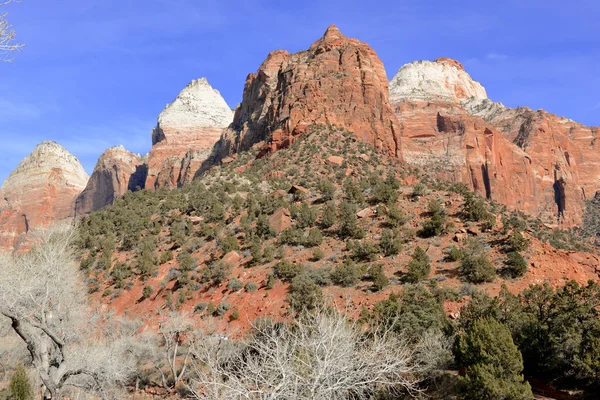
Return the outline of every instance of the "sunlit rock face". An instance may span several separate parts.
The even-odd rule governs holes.
[[[539,181],[538,185],[545,201],[554,200],[557,213],[567,225],[581,224],[585,209],[585,200],[591,200],[600,188],[600,144],[598,140],[600,131],[598,127],[589,127],[566,118],[557,116],[542,110],[533,110],[526,107],[507,108],[498,103],[484,102],[469,102],[465,104],[469,111],[479,116],[495,127],[513,143],[528,154],[532,161]]]
[[[145,184],[147,189],[173,188],[190,181],[199,167],[206,159],[214,145],[219,139],[222,130],[231,124],[233,117],[233,112],[218,91],[212,88],[206,79],[202,78],[191,82],[159,115],[157,124],[152,133],[152,148],[148,157],[148,172]]]
[[[417,61],[403,65],[390,82],[390,102],[395,103],[404,99],[417,100],[434,100],[457,101],[474,98],[478,100],[487,99],[487,92],[480,83],[473,80],[458,61],[446,58],[440,58],[433,61]]]
[[[347,38],[334,26],[330,26],[322,38],[312,44],[308,50],[293,54],[282,50],[271,52],[258,70],[247,77],[242,104],[237,108],[232,126],[224,132],[213,154],[214,162],[247,150],[259,143],[263,143],[262,154],[289,146],[297,137],[306,133],[312,125],[335,125],[352,133],[360,140],[372,145],[382,153],[397,158],[402,157],[397,120],[389,101],[388,81],[383,64],[373,49],[356,39]]]
[[[36,147],[32,153],[23,159],[19,165],[9,176],[0,189],[0,249],[14,250],[26,241],[25,234],[32,230],[46,227],[53,223],[71,219],[75,214],[75,202],[77,197],[85,187],[89,178],[78,159],[57,143],[51,142],[43,142]]]
[[[418,165],[441,177],[465,183],[485,197],[540,217],[547,222],[571,226],[581,223],[585,207],[585,200],[590,199],[600,188],[600,154],[597,147],[598,128],[588,127],[541,110],[535,111],[525,107],[510,108],[488,99],[485,89],[468,75],[460,63],[449,59],[432,61],[419,61],[404,65],[390,82],[390,97],[401,127],[404,159],[410,164]]]

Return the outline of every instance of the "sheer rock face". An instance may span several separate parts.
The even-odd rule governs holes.
[[[551,214],[555,213],[553,198],[543,198],[536,185],[535,173],[528,154],[513,144],[500,132],[481,118],[470,115],[456,103],[441,101],[404,100],[396,104],[396,111],[400,121],[403,144],[403,156],[407,163],[419,166],[441,179],[465,183],[474,191],[484,197],[506,205],[536,214],[542,209]]]
[[[374,146],[383,153],[397,158],[401,156],[398,123],[389,102],[387,76],[382,62],[368,45],[357,40],[347,38],[334,26],[330,26],[323,37],[313,44],[308,50],[293,54],[283,51],[272,52],[255,73],[248,76],[245,86],[243,101],[236,111],[233,124],[222,135],[213,155],[215,161],[249,149],[257,143],[265,141],[264,153],[288,146],[312,124],[336,125],[354,133],[359,139]]]
[[[24,241],[28,228],[27,219],[25,215],[18,211],[8,208],[0,208],[0,251],[8,250],[9,251],[19,248]]]
[[[418,62],[402,67],[391,84],[392,97],[395,101],[395,110],[401,125],[405,161],[426,167],[441,176],[465,183],[484,196],[509,206],[541,217],[548,222],[560,222],[569,227],[581,223],[585,207],[584,201],[591,198],[600,187],[600,154],[597,147],[598,130],[542,111],[536,111],[523,107],[512,109],[484,98],[485,90],[466,91],[460,90],[452,97],[452,90],[446,91],[439,89],[456,87],[445,83],[454,81],[446,75],[439,76],[439,71],[450,68],[458,75],[462,70],[460,64],[420,68],[421,75],[406,72],[418,66],[437,64],[429,62]],[[468,78],[471,83],[460,86],[475,88],[482,86]],[[408,77],[419,76],[411,90]]]
[[[29,230],[46,227],[55,222],[66,220],[74,217],[75,201],[77,197],[85,187],[89,177],[81,165],[78,159],[61,146],[53,142],[43,142],[35,148],[33,152],[25,158],[6,180],[0,190],[0,249],[13,250],[24,240],[24,236]]]
[[[90,213],[112,203],[117,198],[121,196],[128,190],[134,191],[137,188],[144,188],[147,172],[147,167],[145,163],[145,158],[129,152],[122,146],[118,146],[107,150],[101,155],[87,184],[86,188],[78,197],[76,203],[76,215],[78,216]]]
[[[523,150],[531,157],[546,197],[554,197],[557,211],[568,225],[580,224],[585,210],[585,201],[592,199],[600,187],[600,129],[596,127],[588,127],[568,119],[540,110],[535,111],[525,107],[507,108],[498,103],[470,101],[464,105],[471,112],[483,118],[504,134],[510,141]]]
[[[401,67],[390,83],[390,99],[392,103],[397,103],[403,99],[422,100],[428,100],[443,99],[447,101],[459,101],[463,99],[475,98],[479,100],[487,98],[487,93],[481,84],[473,80],[458,61],[446,58],[440,58],[433,61],[416,61]]]
[[[145,187],[149,189],[174,188],[190,181],[199,167],[210,153],[213,146],[218,140],[223,129],[231,124],[233,117],[233,112],[218,91],[212,88],[205,78],[191,82],[177,97],[172,103],[166,106],[159,116],[157,125],[152,134],[152,148],[148,158],[148,172]]]

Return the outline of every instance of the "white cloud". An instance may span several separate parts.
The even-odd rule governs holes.
[[[507,59],[508,59],[508,55],[496,53],[495,52],[491,52],[486,55],[486,59],[492,61],[503,61]]]
[[[8,99],[6,98],[0,98],[0,119],[4,121],[11,120],[37,119],[49,112],[58,111],[58,107],[42,104],[36,104]]]

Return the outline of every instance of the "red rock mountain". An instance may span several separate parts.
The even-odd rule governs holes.
[[[126,191],[138,186],[150,189],[173,188],[190,182],[201,169],[259,144],[263,154],[288,146],[312,124],[331,124],[344,128],[382,153],[418,166],[441,178],[465,183],[485,197],[541,217],[547,222],[559,222],[571,227],[582,222],[586,200],[592,198],[600,188],[600,155],[597,150],[599,129],[585,126],[540,110],[536,111],[523,107],[511,109],[488,99],[484,87],[472,79],[459,62],[448,58],[413,62],[402,67],[389,84],[383,64],[368,44],[346,37],[334,26],[330,26],[322,37],[307,50],[294,54],[284,51],[271,52],[256,73],[247,76],[242,102],[234,114],[219,93],[204,79],[192,81],[160,115],[152,136],[152,149],[146,160],[120,147],[109,149],[100,158],[90,180],[77,159],[56,143],[44,142],[12,173],[0,190],[0,248],[15,249],[29,230],[104,207]]]
[[[177,97],[172,103],[168,104],[158,117],[158,122],[152,134],[152,148],[148,157],[148,173],[145,185],[147,189],[173,188],[192,180],[196,172],[209,155],[213,146],[219,139],[222,130],[232,123],[233,113],[218,91],[212,88],[205,78],[191,82]]]
[[[553,203],[564,221],[568,225],[576,225],[581,223],[585,207],[585,201],[592,199],[600,188],[600,142],[600,129],[596,127],[589,127],[565,118],[540,110],[535,111],[526,107],[506,108],[501,104],[489,101],[471,102],[463,105],[473,114],[481,117],[494,126],[512,142],[529,155],[535,168],[539,190],[533,202],[549,204]]]
[[[73,218],[76,198],[86,186],[89,177],[77,159],[59,144],[52,142],[43,142],[35,148],[33,152],[25,158],[6,180],[0,189],[0,249],[15,250],[27,240],[25,236],[31,229],[46,227],[52,223]]]
[[[122,196],[126,191],[144,187],[147,173],[147,167],[145,158],[129,152],[122,146],[118,146],[106,150],[100,157],[89,180],[85,189],[77,198],[75,211],[77,216],[90,213],[112,203],[118,197]]]
[[[404,158],[408,163],[422,166],[441,177],[465,183],[485,197],[540,217],[549,222],[558,222],[571,226],[581,222],[585,207],[584,200],[591,198],[600,187],[600,155],[596,148],[597,128],[590,128],[540,110],[536,111],[525,108],[508,109],[501,104],[491,102],[480,84],[472,80],[460,63],[446,59],[439,59],[433,62],[420,61],[403,66],[392,80],[390,90],[402,132]]]
[[[389,93],[387,76],[382,62],[368,45],[357,40],[346,37],[333,25],[328,28],[323,37],[311,45],[308,50],[293,54],[283,51],[272,52],[255,73],[249,75],[246,81],[242,103],[236,110],[233,124],[221,137],[213,155],[216,161],[239,152],[247,150],[257,143],[266,142],[263,153],[288,146],[312,124],[330,124],[342,127],[353,133],[361,140],[372,145],[383,153],[397,158],[401,158],[401,147],[397,120],[389,103]]]

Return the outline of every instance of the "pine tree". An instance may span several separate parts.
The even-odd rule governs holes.
[[[527,271],[527,262],[520,253],[514,251],[510,251],[507,255],[505,262],[505,266],[504,271],[513,278],[522,277]]]
[[[467,255],[462,259],[458,269],[459,275],[468,282],[477,284],[479,283],[490,282],[495,279],[496,271],[494,267],[489,260],[487,254],[474,255]]]
[[[408,272],[406,276],[406,281],[415,283],[419,281],[428,277],[431,270],[430,260],[426,253],[422,248],[417,246],[408,265]]]
[[[9,387],[10,398],[14,400],[28,400],[33,399],[33,395],[28,375],[26,370],[24,366],[20,364],[17,368],[11,380]]]
[[[324,228],[329,228],[335,224],[336,222],[336,212],[335,207],[333,203],[327,203],[323,208],[322,214],[321,217],[321,226]]]
[[[457,359],[460,366],[465,368],[465,375],[458,378],[461,384],[459,398],[465,400],[512,400],[533,399],[530,384],[524,380],[522,373],[523,369],[523,357],[514,343],[509,328],[492,318],[484,318],[476,321],[464,335],[459,337],[457,349]]]
[[[385,274],[383,269],[383,265],[379,264],[374,264],[376,265],[371,266],[369,270],[369,277],[373,283],[373,290],[379,291],[386,287],[389,283],[389,278]]]

